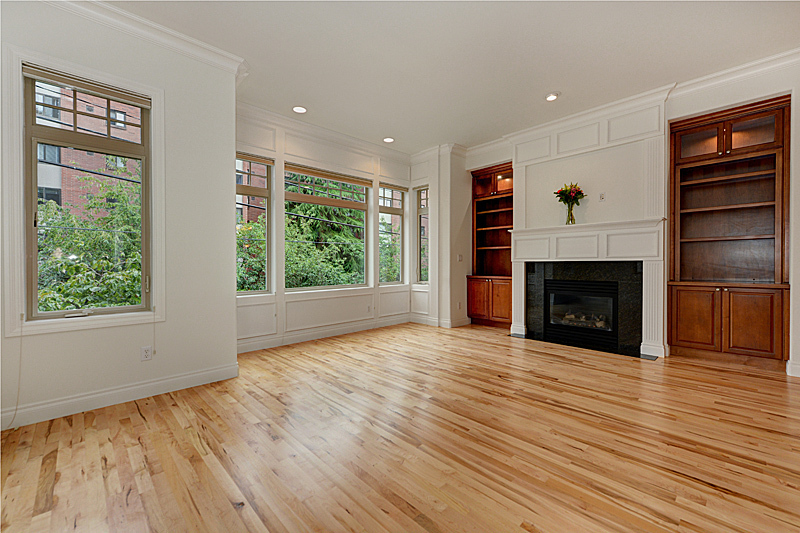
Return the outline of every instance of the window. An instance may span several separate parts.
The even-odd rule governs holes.
[[[237,154],[235,175],[236,179],[236,225],[237,261],[237,292],[269,291],[268,263],[269,259],[267,242],[269,195],[273,161],[244,154]]]
[[[126,129],[125,118],[126,120],[126,112],[112,109],[109,112],[109,117],[111,120],[111,127],[121,129]]]
[[[425,188],[417,190],[417,203],[418,225],[419,230],[418,239],[418,281],[426,284],[429,280],[429,235],[430,231],[429,218],[429,189]]]
[[[27,315],[29,319],[39,319],[150,310],[148,163],[149,99],[133,93],[80,79],[31,65],[25,64],[22,69],[25,82],[25,161],[32,161],[31,152],[37,154],[32,164],[26,164],[26,248],[34,253],[27,253]],[[135,126],[127,139],[114,136],[105,111],[110,108],[125,109]]]
[[[404,192],[396,188],[392,188],[382,185],[379,190],[379,283],[402,282],[402,237],[403,215],[403,200]]]
[[[285,174],[285,278],[286,288],[358,285],[365,284],[367,191],[370,181],[287,163]]]

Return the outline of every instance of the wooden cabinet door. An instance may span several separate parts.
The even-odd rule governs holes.
[[[490,281],[491,292],[490,320],[501,321],[511,322],[512,296],[512,285],[511,280],[506,280],[494,279]]]
[[[716,351],[720,351],[722,347],[721,334],[722,301],[720,288],[716,287],[688,286],[673,286],[671,292],[670,314],[671,338],[670,344],[683,347]]]
[[[468,316],[472,318],[485,319],[489,319],[490,293],[490,283],[488,279],[484,278],[477,278],[467,277],[467,306]]]
[[[723,313],[723,351],[743,355],[783,359],[783,315],[782,291],[777,289],[724,288]]]
[[[723,123],[718,123],[694,128],[675,133],[676,154],[678,161],[682,163],[716,157],[722,155],[724,146],[723,139]]]
[[[494,189],[497,194],[502,194],[509,193],[513,191],[513,172],[510,168],[509,170],[498,172],[494,174]]]
[[[479,198],[494,195],[494,175],[490,173],[491,174],[478,175],[474,176],[473,183],[473,198]]]
[[[783,110],[774,110],[766,112],[753,114],[724,122],[724,140],[725,155],[743,153],[756,150],[762,150],[780,146],[782,142],[783,124],[782,126]]]

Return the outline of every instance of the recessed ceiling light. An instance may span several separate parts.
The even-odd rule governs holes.
[[[394,142],[394,138],[390,137],[387,137],[383,139],[383,142],[387,143],[391,143]]]
[[[302,114],[307,112],[307,109],[304,107],[300,106],[296,106],[292,108],[295,113]]]
[[[546,101],[551,102],[556,100],[560,95],[560,93],[558,92],[552,92],[545,97]]]

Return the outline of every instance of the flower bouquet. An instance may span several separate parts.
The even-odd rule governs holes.
[[[567,205],[568,211],[566,224],[568,225],[575,224],[575,218],[573,212],[573,207],[576,205],[580,205],[580,200],[585,197],[585,195],[581,188],[576,183],[571,183],[568,185],[565,184],[560,190],[554,192],[558,199],[558,201]]]

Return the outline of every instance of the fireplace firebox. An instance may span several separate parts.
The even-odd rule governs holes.
[[[618,283],[614,281],[559,280],[545,279],[544,288],[544,341],[604,351],[618,352],[619,348],[618,323]]]

